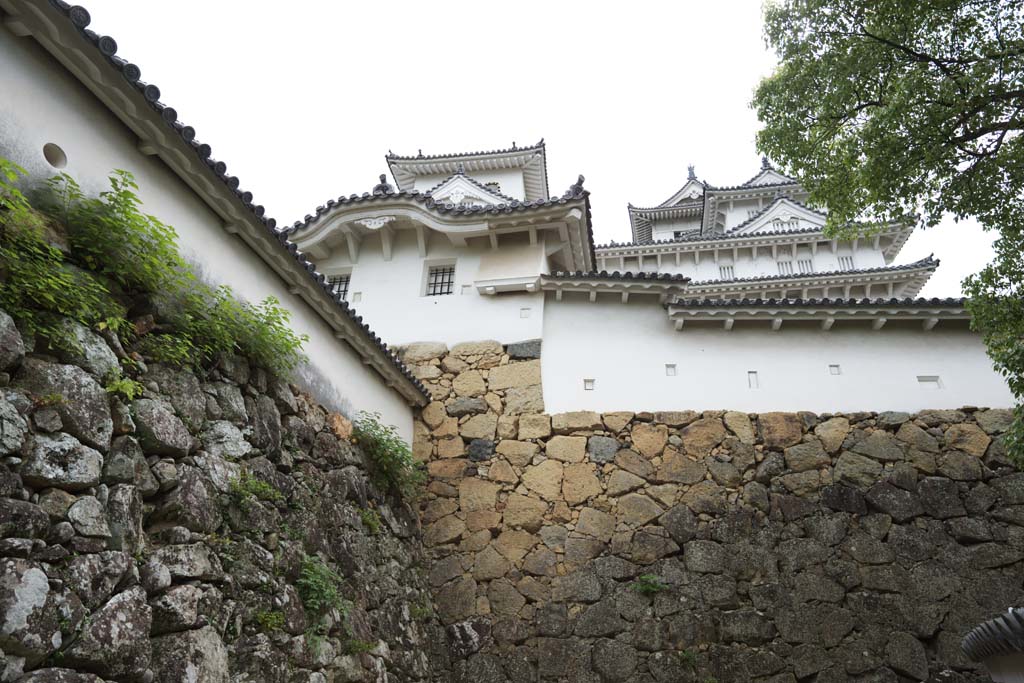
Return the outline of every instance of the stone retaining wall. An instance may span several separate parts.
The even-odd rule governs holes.
[[[427,643],[437,621],[425,585],[415,511],[378,491],[368,479],[364,453],[350,443],[351,423],[236,357],[204,376],[153,365],[140,375],[146,393],[130,402],[104,391],[102,378],[119,363],[102,338],[83,328],[73,328],[83,351],[60,358],[35,354],[5,313],[0,313],[0,681],[31,683],[91,683],[102,681],[228,682],[428,681],[431,677]],[[339,584],[323,571],[314,595],[329,602],[330,586],[336,586],[350,608],[320,607],[304,600],[303,571],[322,566],[344,579]]]
[[[1024,476],[1004,459],[1000,436],[1011,420],[1009,411],[968,409],[931,412],[833,415],[723,412],[542,414],[538,344],[511,345],[485,342],[459,345],[415,344],[404,355],[436,395],[416,426],[416,454],[429,462],[430,483],[421,507],[425,543],[430,547],[429,578],[446,632],[451,681],[712,682],[987,681],[959,650],[960,639],[972,626],[1024,600]]]

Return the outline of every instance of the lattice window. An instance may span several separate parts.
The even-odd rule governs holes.
[[[779,275],[792,275],[794,272],[793,265],[793,261],[779,261],[777,264]]]
[[[798,271],[802,274],[809,274],[814,272],[813,263],[811,259],[799,259],[797,262]]]
[[[720,277],[721,280],[730,280],[734,279],[734,265],[719,265]]]
[[[351,274],[347,274],[343,275],[329,276],[328,281],[329,285],[332,292],[343,300],[347,300],[351,278]]]
[[[426,292],[427,296],[449,295],[453,293],[455,265],[446,265],[444,266],[433,266],[429,268]]]
[[[839,256],[838,260],[839,264],[839,269],[842,271],[850,271],[854,270],[853,256]]]

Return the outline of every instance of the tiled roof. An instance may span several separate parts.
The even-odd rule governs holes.
[[[50,4],[62,12],[86,39],[105,57],[111,66],[121,72],[128,83],[142,94],[146,101],[160,116],[168,128],[176,132],[181,138],[207,166],[210,171],[265,228],[299,265],[358,327],[361,331],[414,386],[429,401],[430,395],[426,388],[398,358],[396,354],[370,329],[347,303],[334,294],[324,275],[316,271],[315,265],[288,242],[285,234],[276,230],[276,221],[266,216],[264,207],[253,203],[253,194],[240,188],[238,178],[227,173],[227,164],[213,158],[211,145],[197,141],[194,128],[179,121],[176,109],[160,102],[160,91],[157,86],[141,80],[141,68],[116,55],[118,43],[110,36],[102,36],[87,28],[91,21],[90,13],[82,6],[71,6],[62,0],[50,0]]]
[[[795,273],[791,275],[774,274],[745,278],[737,278],[729,280],[705,280],[691,282],[695,286],[729,284],[768,281],[815,278],[816,277],[829,277],[907,271],[922,268],[936,269],[941,261],[930,256],[918,261],[902,265],[840,271],[827,271],[807,273]]]
[[[821,233],[822,228],[805,228],[807,229],[784,230],[769,231],[737,235],[729,233],[722,233],[707,235],[696,235],[682,239],[662,240],[646,242],[612,243],[597,245],[596,249],[612,249],[656,246],[660,245],[683,244],[694,242],[702,242],[735,239],[749,239],[753,237],[772,236],[781,236],[801,234]]]
[[[962,640],[961,648],[966,656],[977,663],[989,658],[1007,654],[1024,652],[1024,608],[1009,608],[1005,614],[985,622],[972,629]]]
[[[513,141],[513,146],[510,148],[486,151],[466,152],[443,154],[423,155],[421,151],[417,156],[409,156],[397,155],[390,151],[385,155],[387,159],[399,161],[407,161],[456,158],[504,154],[516,152],[526,152],[543,149],[546,146],[543,138],[533,145],[529,145],[524,147],[518,147]]]
[[[696,299],[678,299],[665,305],[675,307],[700,308],[761,307],[872,307],[889,306],[929,308],[938,306],[951,307],[964,307],[967,298],[883,298],[869,299],[839,298],[805,299],[799,298],[762,299],[758,298],[728,299],[722,300],[706,298]]]
[[[707,185],[708,192],[718,192],[740,190],[768,190],[786,187],[799,186],[799,181],[793,180],[789,182],[753,185],[745,184],[730,186],[717,186]]]
[[[302,221],[298,221],[281,232],[282,236],[287,236],[316,222],[335,207],[343,205],[390,201],[397,199],[408,199],[440,213],[454,215],[488,215],[507,214],[542,209],[565,204],[580,199],[584,200],[586,208],[587,238],[592,262],[596,262],[594,248],[591,209],[588,191],[583,188],[584,178],[581,174],[578,179],[562,196],[525,202],[513,199],[508,202],[495,205],[478,205],[464,206],[435,201],[429,192],[421,192],[417,190],[354,194],[347,196],[341,196],[336,200],[329,200],[325,205],[317,206],[315,214],[307,214]]]
[[[573,185],[560,197],[525,202],[513,199],[508,202],[495,205],[458,205],[435,201],[429,192],[421,192],[417,190],[384,192],[376,194],[368,193],[340,196],[335,200],[328,200],[325,205],[317,206],[315,214],[307,214],[302,221],[297,221],[282,232],[289,234],[313,224],[322,216],[337,206],[370,202],[392,201],[396,199],[408,199],[422,204],[426,207],[442,213],[458,215],[503,214],[546,208],[589,196],[589,192],[582,189],[582,185]]]
[[[640,272],[634,273],[629,271],[622,273],[618,271],[593,271],[587,272],[577,271],[573,272],[557,271],[543,276],[547,278],[579,280],[603,279],[607,280],[677,282],[684,283],[691,281],[688,277],[683,275],[664,273]]]

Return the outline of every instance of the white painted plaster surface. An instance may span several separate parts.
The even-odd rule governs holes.
[[[230,285],[237,294],[251,301],[258,301],[274,295],[292,314],[292,328],[311,337],[305,348],[311,362],[300,371],[302,381],[324,403],[350,414],[363,410],[380,412],[385,422],[395,425],[405,438],[411,438],[411,411],[396,391],[386,387],[380,376],[360,359],[307,304],[289,292],[285,283],[238,237],[225,232],[218,217],[190,189],[157,158],[137,152],[137,138],[115,116],[31,38],[18,38],[0,31],[0,154],[25,167],[33,177],[45,178],[57,172],[43,158],[44,143],[58,144],[68,156],[65,171],[77,180],[88,193],[106,189],[106,177],[115,169],[129,170],[136,176],[145,210],[176,228],[184,256],[194,263],[202,276],[212,283]]]

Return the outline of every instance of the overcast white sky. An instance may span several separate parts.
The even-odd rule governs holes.
[[[775,64],[762,39],[760,0],[584,2],[522,0],[506,4],[479,2],[357,2],[238,0],[179,0],[173,4],[124,0],[86,0],[94,30],[118,40],[118,54],[142,67],[143,80],[160,86],[163,101],[177,108],[180,116],[280,224],[290,224],[330,198],[369,191],[386,167],[384,156],[389,149],[402,154],[488,150],[547,139],[550,193],[561,194],[582,172],[591,194],[596,242],[630,239],[626,204],[659,204],[683,183],[690,162],[701,179],[721,186],[743,182],[760,168],[753,138],[759,122],[748,104],[755,85]],[[914,234],[897,260],[902,264],[934,253],[944,261],[922,295],[957,296],[960,280],[989,260],[991,238],[974,225],[947,225]]]

